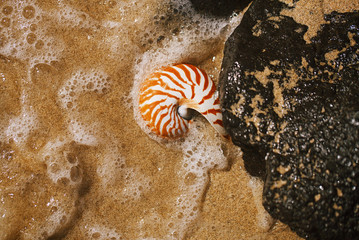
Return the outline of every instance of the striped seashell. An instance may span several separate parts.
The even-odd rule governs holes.
[[[159,136],[166,138],[175,138],[183,136],[188,130],[188,126],[192,115],[190,109],[194,109],[204,116],[219,133],[226,137],[227,133],[223,127],[222,118],[222,114],[220,108],[219,99],[214,82],[208,76],[204,71],[190,64],[181,64],[173,66],[165,67],[151,74],[143,83],[140,90],[139,106],[140,112],[148,127]]]

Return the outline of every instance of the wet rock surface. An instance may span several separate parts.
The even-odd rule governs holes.
[[[192,3],[195,9],[200,12],[206,14],[208,14],[221,17],[227,17],[231,15],[234,11],[238,11],[242,10],[246,7],[247,7],[251,0],[235,0],[237,1],[229,0],[191,0]]]
[[[359,15],[356,3],[344,10],[335,11],[335,0],[327,8],[316,1],[306,5],[301,1],[264,1],[258,0],[253,2],[237,29],[227,41],[220,79],[220,91],[222,106],[224,113],[224,124],[231,136],[234,143],[242,148],[246,168],[253,175],[262,177],[265,181],[263,203],[268,212],[274,217],[289,225],[297,234],[308,239],[359,239],[359,97],[359,46]]]

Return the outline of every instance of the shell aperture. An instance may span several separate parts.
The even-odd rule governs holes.
[[[165,138],[175,138],[183,136],[188,130],[188,126],[192,115],[190,109],[194,109],[205,117],[218,132],[227,138],[227,133],[223,127],[222,116],[219,99],[214,82],[209,77],[204,71],[190,64],[177,64],[179,65],[165,67],[151,74],[142,84],[140,89],[139,106],[141,115],[150,129],[159,136]]]

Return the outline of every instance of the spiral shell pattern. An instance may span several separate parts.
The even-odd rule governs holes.
[[[167,138],[177,138],[182,136],[188,131],[189,119],[190,118],[188,110],[190,108],[196,110],[206,118],[216,130],[224,136],[227,135],[222,122],[222,114],[220,108],[219,100],[215,85],[213,81],[208,76],[204,71],[190,64],[181,64],[173,66],[165,67],[151,74],[143,83],[140,90],[139,104],[140,112],[147,125],[153,132],[162,137]]]

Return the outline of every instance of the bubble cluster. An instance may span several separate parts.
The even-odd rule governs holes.
[[[30,109],[23,108],[19,116],[14,117],[9,120],[8,128],[4,130],[6,131],[0,133],[0,141],[2,141],[6,142],[6,139],[10,139],[16,143],[22,145],[20,144],[24,144],[31,133],[38,128],[38,125],[36,113]]]
[[[78,99],[81,95],[90,92],[98,94],[103,94],[107,92],[110,87],[107,75],[101,71],[91,70],[87,72],[83,71],[79,71],[72,75],[69,79],[58,92],[59,100],[63,109],[65,109],[68,113],[68,129],[72,136],[72,137],[76,142],[87,145],[97,145],[97,139],[95,136],[95,132],[97,128],[95,121],[89,126],[82,123],[81,118],[81,114],[79,114],[77,109]]]
[[[215,138],[209,136],[212,134],[208,129],[207,122],[203,121],[194,121],[190,128],[189,132],[183,142],[168,143],[168,147],[176,147],[181,149],[183,153],[182,167],[177,172],[181,180],[179,187],[182,193],[176,198],[175,205],[176,210],[174,215],[168,222],[169,232],[172,232],[172,238],[181,238],[185,235],[188,228],[198,216],[202,197],[209,180],[208,172],[213,169],[224,169],[227,165],[227,159],[222,149],[223,140],[219,137]]]
[[[150,182],[149,178],[135,170],[136,169],[127,168],[129,169],[125,169],[124,179],[126,180],[124,182],[125,184],[121,192],[122,194],[123,202],[135,200],[138,200],[141,196],[143,192],[150,189]]]
[[[5,154],[0,154],[0,162],[3,173],[0,177],[0,196],[1,200],[0,205],[0,239],[7,239],[18,236],[24,239],[44,239],[62,232],[74,218],[76,213],[76,202],[78,198],[77,191],[79,184],[63,186],[63,183],[52,181],[43,170],[46,169],[42,161],[42,153],[29,155],[24,150],[20,151],[11,144],[4,144],[0,142],[0,152]],[[60,153],[54,153],[52,156]],[[22,229],[20,233],[19,229]]]
[[[78,97],[82,94],[89,92],[93,92],[98,94],[102,94],[106,93],[109,89],[109,83],[107,74],[101,71],[92,70],[88,71],[79,71],[73,74],[60,90],[58,94],[62,107],[67,110],[72,110],[76,108]]]
[[[98,141],[96,136],[95,135],[97,127],[95,123],[90,126],[83,124],[79,118],[73,118],[68,121],[68,129],[72,136],[72,138],[75,142],[86,145],[90,146],[94,146],[97,145]]]
[[[196,13],[192,7],[191,1],[186,0],[182,0],[180,1],[165,1],[162,5],[158,7],[158,10],[149,21],[150,25],[143,29],[139,29],[137,33],[140,41],[139,44],[141,48],[148,50],[152,48],[160,48],[166,45],[166,43],[172,41],[181,42],[184,44],[201,42],[218,37],[220,33],[225,33],[229,21],[221,21],[218,19],[209,18]],[[197,45],[197,47],[203,48],[204,44]]]
[[[0,54],[7,56],[11,56],[23,60],[29,61],[31,67],[38,63],[49,63],[52,61],[58,60],[63,50],[63,43],[57,39],[46,34],[47,30],[47,26],[40,23],[45,20],[44,17],[46,13],[36,6],[36,1],[22,1],[17,4],[10,1],[5,1],[0,14],[0,23],[3,27],[0,31]]]
[[[82,175],[82,171],[79,165],[79,162],[76,155],[72,150],[68,143],[63,139],[58,139],[48,142],[43,148],[41,154],[43,160],[47,167],[47,173],[51,180],[55,183],[62,183],[66,184],[77,185],[81,183]]]
[[[85,234],[87,238],[87,239],[96,240],[109,240],[107,239],[114,240],[120,240],[125,239],[121,237],[121,236],[116,230],[108,228],[105,226],[95,225],[97,226],[93,226],[89,225],[91,226],[86,226]]]
[[[57,21],[66,26],[70,28],[75,28],[80,26],[82,28],[92,28],[96,26],[96,22],[93,18],[92,20],[89,15],[84,12],[79,11],[67,5],[61,1],[60,2],[60,10],[56,12],[52,12]]]
[[[189,0],[183,0],[179,1],[167,1],[163,4],[149,21],[148,26],[143,29],[138,29],[139,41],[140,47],[146,51],[155,49],[155,52],[149,53],[152,55],[162,55],[162,51],[166,51],[171,50],[169,55],[164,55],[173,63],[174,58],[178,62],[181,59],[190,57],[192,59],[196,58],[200,61],[207,57],[202,54],[208,51],[208,46],[220,46],[220,40],[226,39],[241,20],[241,16],[236,17],[229,20],[222,20],[206,16],[199,14],[193,9],[192,4]],[[180,52],[182,56],[180,57],[176,54],[172,57],[172,52]],[[178,42],[178,46],[171,45]],[[155,65],[159,64],[156,61]]]
[[[110,193],[114,198],[118,199],[123,203],[130,201],[139,200],[143,193],[149,191],[151,187],[151,183],[150,178],[141,173],[135,168],[127,166],[125,160],[123,156],[121,156],[121,152],[116,145],[107,146],[107,150],[102,158],[102,162],[98,165],[97,172],[102,182],[101,188],[108,189],[116,185],[116,182],[121,182],[121,189],[119,189],[115,192]]]

